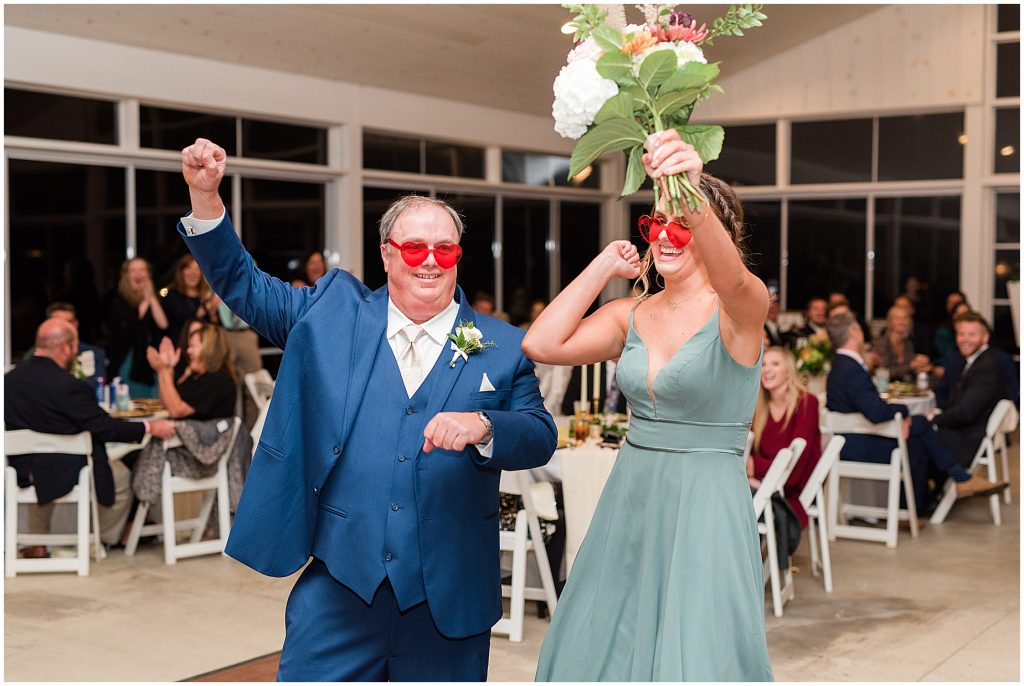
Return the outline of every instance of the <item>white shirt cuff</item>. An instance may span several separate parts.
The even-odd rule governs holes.
[[[181,222],[187,235],[192,236],[199,235],[211,231],[223,221],[226,215],[226,208],[218,219],[201,219],[195,218],[190,215],[181,218]]]
[[[485,458],[491,458],[493,454],[494,442],[493,437],[484,445],[479,444],[475,444],[481,456]]]

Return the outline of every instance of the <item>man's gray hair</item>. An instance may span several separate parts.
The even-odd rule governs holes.
[[[379,222],[380,241],[382,245],[387,242],[400,215],[406,210],[416,206],[426,205],[440,208],[447,212],[454,223],[460,240],[464,231],[464,225],[462,219],[456,210],[442,200],[420,195],[405,195],[395,200],[388,208],[382,216]]]
[[[835,314],[828,318],[826,325],[826,329],[833,348],[838,349],[848,342],[851,328],[858,323],[853,314],[849,312]]]

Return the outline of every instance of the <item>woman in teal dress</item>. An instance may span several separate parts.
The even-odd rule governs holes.
[[[697,211],[677,218],[692,230],[692,241],[673,228],[647,231],[652,243],[642,259],[630,241],[613,241],[543,312],[524,339],[523,348],[534,361],[562,365],[587,364],[620,357],[615,378],[631,404],[630,428],[565,586],[543,645],[537,671],[538,681],[756,681],[773,679],[765,635],[762,560],[743,456],[759,382],[763,325],[768,307],[767,288],[743,266],[741,246],[743,217],[737,197],[726,184],[702,172],[702,162],[694,149],[671,130],[659,134],[651,156],[643,156],[651,178],[686,173],[707,199]],[[607,283],[614,278],[640,279],[642,295],[612,301],[587,318],[583,316]],[[648,271],[652,264],[666,284],[664,290],[648,297]]]

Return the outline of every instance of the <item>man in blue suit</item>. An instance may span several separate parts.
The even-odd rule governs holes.
[[[827,409],[839,413],[859,413],[875,424],[891,421],[898,411],[904,418],[904,435],[906,439],[916,507],[920,515],[930,514],[936,504],[929,495],[927,480],[930,471],[951,477],[956,481],[958,498],[996,493],[1008,487],[1005,482],[995,484],[979,476],[973,476],[959,463],[924,416],[911,416],[906,405],[885,403],[880,397],[867,370],[864,360],[864,338],[862,330],[852,313],[844,312],[829,317],[826,327],[836,355],[827,379]],[[884,437],[858,434],[847,436],[840,458],[876,462],[888,462],[896,440]]]
[[[182,151],[183,175],[189,187],[193,211],[178,227],[208,280],[230,309],[284,351],[274,394],[225,552],[256,570],[272,576],[290,575],[313,558],[293,588],[286,610],[286,636],[277,678],[291,681],[486,680],[490,629],[502,614],[499,565],[498,490],[500,471],[531,468],[547,463],[556,446],[556,427],[544,407],[532,364],[521,352],[522,330],[472,311],[455,278],[463,226],[457,212],[441,201],[411,195],[397,200],[380,219],[381,251],[388,283],[373,293],[349,273],[335,268],[310,287],[293,287],[258,270],[236,236],[217,191],[227,163],[224,150],[204,138]],[[459,350],[446,336],[461,326],[464,339],[493,345]]]

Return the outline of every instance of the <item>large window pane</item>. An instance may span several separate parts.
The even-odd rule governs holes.
[[[504,306],[512,324],[517,325],[528,319],[530,304],[535,299],[542,298],[547,299],[549,292],[547,240],[549,236],[549,200],[505,198],[503,202],[503,233],[502,250]]]
[[[592,164],[570,180],[568,176],[569,158],[564,156],[537,154],[525,152],[502,151],[502,178],[504,182],[546,186],[561,186],[591,188],[600,188],[600,165]]]
[[[748,257],[748,268],[768,285],[780,289],[781,232],[781,201],[750,201],[743,204],[745,212],[746,234],[745,246]]]
[[[1011,310],[1008,305],[996,305],[993,309],[994,314],[992,323],[993,331],[991,343],[1001,350],[1010,354],[1019,354],[1019,347],[1014,332]],[[1017,362],[1018,375],[1019,373],[1019,362]]]
[[[483,292],[495,297],[495,266],[494,253],[496,208],[494,197],[468,194],[440,194],[436,196],[446,201],[462,216],[465,229],[461,242],[463,255],[458,265],[458,282],[471,302],[477,293]],[[502,306],[499,302],[497,308]]]
[[[866,199],[843,199],[792,201],[789,205],[789,214],[787,288],[787,308],[801,310],[812,296],[825,297],[832,291],[840,291],[846,294],[854,311],[864,312],[866,230]]]
[[[135,175],[136,181],[136,206],[137,210],[136,253],[151,263],[155,285],[158,289],[169,284],[173,277],[173,268],[176,259],[189,251],[175,227],[179,220],[190,208],[188,191],[180,172],[169,172],[146,170],[137,170]],[[220,188],[221,196],[227,208],[231,206],[231,179],[225,179]]]
[[[958,196],[917,197],[883,198],[876,201],[875,267],[874,278],[874,318],[883,318],[896,296],[904,292],[907,279],[915,276],[922,284],[921,299],[915,306],[915,337],[919,343],[929,346],[934,332],[918,331],[917,327],[942,321],[945,317],[945,299],[948,293],[959,288],[960,211],[961,203]],[[926,349],[917,351],[928,354],[932,351]]]
[[[324,246],[324,184],[314,183],[242,178],[242,240],[261,269],[288,282],[300,276],[301,263],[312,250],[322,250]]]
[[[1012,4],[999,4],[997,12],[997,32],[1003,32],[1020,31],[1020,6],[1015,3]]]
[[[1020,42],[1002,43],[996,46],[996,97],[1012,97],[1020,95]]]
[[[725,128],[725,141],[720,158],[707,164],[707,171],[734,186],[745,185],[774,185],[776,181],[776,125],[772,124],[741,126],[729,126]]]
[[[575,202],[561,201],[560,206],[560,239],[559,243],[560,257],[561,287],[563,289],[582,272],[602,249],[600,238],[601,205],[597,202]],[[596,301],[591,309],[595,309],[601,302]]]
[[[122,168],[9,160],[10,262],[10,292],[11,360],[16,361],[33,345],[35,330],[44,317],[46,305],[58,299],[75,304],[80,322],[80,336],[83,341],[104,344],[102,298],[116,288],[122,262],[126,257],[125,174]]]
[[[1019,173],[1020,169],[1020,112],[1019,108],[1011,108],[997,109],[995,113],[996,123],[994,172],[999,173]]]
[[[5,88],[4,127],[5,135],[109,144],[117,144],[117,123],[115,103],[110,101]]]
[[[327,164],[327,128],[296,125],[250,119],[242,119],[242,155],[246,157],[323,165]]]
[[[379,134],[368,132],[363,132],[363,168],[372,169],[418,173],[422,173],[421,148],[421,141],[417,139],[406,138],[387,134]]]
[[[1009,298],[1007,287],[1007,281],[1020,279],[1020,250],[997,250],[995,253],[995,269],[994,290],[993,297],[1003,299]]]
[[[1011,193],[1001,192],[996,194],[996,243],[1020,243],[1020,192]]]
[[[812,122],[797,122],[792,124],[791,139],[791,182],[795,184],[807,184],[870,181],[871,175],[872,123],[870,119]]]
[[[140,147],[167,150],[180,150],[192,144],[199,137],[207,138],[225,149],[228,155],[236,156],[236,121],[234,117],[198,112],[141,105],[139,109],[140,127]]]
[[[963,174],[963,146],[959,141],[964,132],[964,118],[962,112],[892,117],[882,117],[879,121],[879,146],[878,181],[922,179],[944,179],[961,178]]]
[[[407,195],[419,195],[430,196],[426,189],[407,189],[363,187],[363,281],[367,287],[374,290],[386,284],[386,273],[383,267],[380,250],[379,220],[391,204],[400,197]]]
[[[425,141],[425,173],[437,175],[466,177],[471,178],[484,178],[484,149],[439,142]]]

